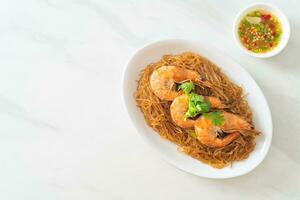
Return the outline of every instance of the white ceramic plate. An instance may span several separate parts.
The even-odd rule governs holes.
[[[130,118],[137,131],[151,146],[155,148],[164,159],[176,167],[189,173],[203,177],[220,179],[238,176],[248,173],[261,163],[265,157],[271,144],[272,134],[272,121],[269,108],[265,98],[261,90],[252,78],[240,65],[210,46],[195,41],[183,40],[164,40],[147,45],[135,53],[128,63],[124,71],[123,88],[123,94],[124,102]],[[134,97],[134,93],[136,89],[140,71],[150,63],[158,61],[164,54],[177,54],[186,51],[192,51],[206,57],[221,68],[225,74],[229,76],[233,82],[243,87],[247,95],[247,99],[252,109],[254,116],[254,120],[255,126],[264,133],[256,139],[257,144],[255,150],[250,154],[249,158],[243,161],[236,162],[231,166],[221,169],[215,169],[178,151],[176,145],[162,138],[147,125],[141,112],[137,106]]]

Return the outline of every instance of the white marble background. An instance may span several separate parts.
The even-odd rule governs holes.
[[[299,64],[300,34],[300,2],[296,0],[282,1],[268,1],[280,7],[290,20],[292,32],[290,41],[286,49],[279,55],[273,58],[263,60],[250,57],[239,50],[233,42],[231,28],[234,17],[240,9],[254,1],[246,0],[242,1],[160,0],[147,1],[143,0],[106,0],[1,0],[0,7],[0,200],[71,200],[168,199],[300,199],[300,68]],[[121,101],[121,82],[124,65],[135,50],[148,42],[167,38],[188,38],[208,41],[244,66],[262,88],[271,107],[274,125],[274,136],[272,146],[266,159],[259,167],[249,174],[238,178],[223,180],[213,180],[196,177],[171,167],[149,149],[135,131],[128,119]]]

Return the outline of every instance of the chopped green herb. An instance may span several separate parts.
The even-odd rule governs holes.
[[[225,119],[223,115],[219,112],[217,111],[213,111],[215,112],[208,113],[204,113],[203,116],[212,121],[212,123],[216,126],[220,126],[224,124],[225,123]]]
[[[191,82],[186,82],[181,84],[181,85],[177,88],[182,90],[186,93],[184,94],[189,94],[191,91],[195,89],[195,85],[190,81]]]
[[[214,125],[222,125],[224,122],[224,116],[220,114],[222,113],[216,111],[214,112],[208,113],[210,110],[211,106],[210,102],[205,100],[203,96],[192,92],[195,88],[195,85],[191,82],[185,82],[178,86],[178,89],[180,89],[184,91],[187,96],[188,94],[188,109],[186,113],[185,114],[185,119],[190,118],[196,117],[200,114],[202,114],[213,122]]]
[[[204,101],[204,97],[195,93],[191,93],[190,95],[190,99],[189,100],[196,103],[197,102],[203,102]]]
[[[201,105],[201,112],[204,113],[211,111],[210,110],[210,106],[211,108],[210,102],[203,102]]]
[[[189,94],[189,99],[188,110],[185,114],[185,118],[190,118],[195,117],[200,114],[203,113],[208,112],[210,109],[210,103],[204,100],[203,96],[194,93],[190,93],[192,94]]]

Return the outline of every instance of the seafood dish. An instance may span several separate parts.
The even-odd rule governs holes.
[[[247,159],[255,147],[255,140],[261,133],[254,125],[252,117],[252,112],[245,98],[242,87],[234,83],[212,62],[206,58],[193,52],[184,52],[176,55],[165,55],[158,61],[150,64],[141,71],[135,96],[135,100],[142,113],[147,124],[158,133],[161,137],[174,143],[178,146],[178,150],[202,162],[219,169],[232,165],[236,161]]]

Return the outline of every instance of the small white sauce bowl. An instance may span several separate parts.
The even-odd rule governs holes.
[[[240,11],[236,17],[234,22],[233,29],[233,35],[236,43],[239,48],[246,53],[252,56],[262,58],[268,58],[276,55],[284,49],[288,42],[290,35],[290,25],[288,20],[284,13],[282,12],[276,7],[270,4],[264,3],[256,3],[249,6],[248,6]],[[239,25],[242,19],[246,14],[256,10],[264,10],[268,12],[277,17],[281,24],[282,28],[282,34],[281,38],[277,47],[276,47],[272,50],[265,53],[255,53],[251,51],[250,51],[245,47],[243,45],[240,40],[238,33],[238,31]]]

